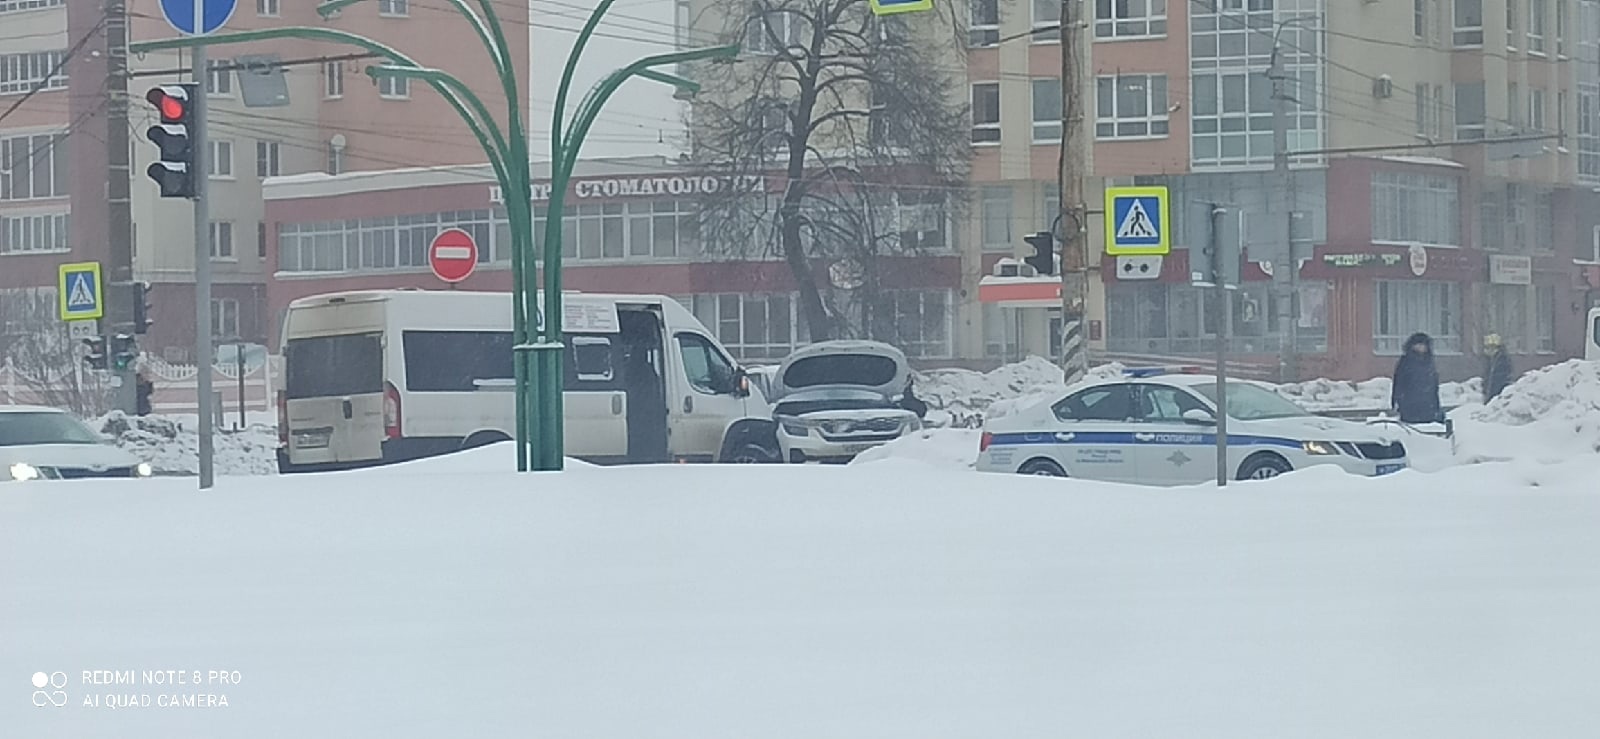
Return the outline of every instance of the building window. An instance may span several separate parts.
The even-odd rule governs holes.
[[[65,0],[0,0],[0,14],[58,7],[65,6]]]
[[[327,146],[325,172],[330,175],[336,175],[341,174],[344,170],[344,149],[343,145],[330,142]]]
[[[1216,3],[1188,2],[1191,17],[1190,101],[1192,165],[1196,168],[1222,168],[1271,164],[1275,155],[1273,140],[1273,83],[1265,74],[1273,59],[1273,35],[1279,37],[1279,58],[1285,70],[1284,93],[1290,98],[1287,147],[1293,152],[1323,149],[1326,125],[1322,99],[1333,94],[1322,91],[1325,61],[1323,33],[1312,23],[1279,23],[1283,19],[1322,11],[1319,0],[1277,0],[1273,2],[1230,0]]]
[[[69,250],[67,213],[33,213],[29,214],[10,214],[0,215],[0,254],[63,252]]]
[[[746,43],[744,49],[748,54],[773,55],[786,48],[804,46],[805,30],[805,17],[799,14],[777,10],[770,10],[762,13],[754,14],[747,20],[745,30]]]
[[[973,123],[971,134],[971,143],[998,143],[1001,139],[1000,118],[1001,112],[1000,87],[997,82],[972,83],[971,90],[971,103]]]
[[[1167,0],[1096,0],[1094,31],[1095,37],[1100,39],[1123,38],[1145,38],[1166,36],[1167,27]]]
[[[1483,0],[1454,0],[1453,28],[1453,45],[1459,47],[1473,47],[1482,45],[1484,38],[1483,9]]]
[[[1524,124],[1523,115],[1523,109],[1519,85],[1515,82],[1509,82],[1507,86],[1507,123],[1516,128],[1522,128]]]
[[[498,250],[509,260],[509,245],[497,248],[494,218],[491,210],[443,212],[387,218],[287,224],[278,226],[278,269],[283,272],[348,272],[402,269],[415,270],[425,269],[428,264],[428,248],[433,238],[444,228],[460,228],[472,235],[479,247],[479,263],[488,263]]]
[[[1455,137],[1459,140],[1483,139],[1485,135],[1486,107],[1484,83],[1456,84],[1454,94],[1455,120]]]
[[[1375,296],[1373,334],[1373,352],[1380,355],[1400,355],[1407,337],[1417,332],[1426,332],[1432,336],[1436,354],[1459,354],[1462,348],[1460,329],[1460,289],[1455,283],[1413,280],[1377,280],[1375,284]]]
[[[1032,139],[1034,143],[1050,143],[1059,144],[1062,133],[1062,87],[1058,77],[1048,79],[1035,79],[1031,81],[1032,93]]]
[[[1426,5],[1429,0],[1413,0],[1413,34],[1416,39],[1423,39],[1426,35]]]
[[[1556,38],[1556,52],[1558,56],[1565,57],[1567,53],[1566,35],[1569,22],[1569,11],[1568,0],[1555,0],[1556,18],[1555,34]]]
[[[209,225],[209,249],[211,258],[218,260],[231,260],[235,259],[233,235],[233,223],[229,221],[212,221]]]
[[[1097,85],[1096,139],[1141,139],[1165,137],[1168,133],[1168,104],[1165,75],[1121,75],[1113,77],[1098,77]]]
[[[1055,230],[1056,220],[1062,214],[1062,196],[1059,182],[1051,182],[1043,185],[1040,189],[1039,209],[1035,223],[1037,230]]]
[[[1529,111],[1526,123],[1530,130],[1536,132],[1542,132],[1546,130],[1546,102],[1546,90],[1542,88],[1529,88]]]
[[[256,146],[256,175],[262,178],[281,175],[280,142],[257,141]]]
[[[1459,180],[1453,177],[1391,172],[1377,172],[1372,175],[1372,238],[1374,242],[1406,244],[1416,243],[1440,246],[1460,246],[1460,215]]]
[[[997,45],[999,40],[999,0],[967,0],[969,11],[968,37],[969,45],[976,47]]]
[[[220,97],[227,97],[232,95],[232,69],[233,59],[215,59],[207,61],[206,91],[208,95]]]
[[[1019,319],[1020,313],[1015,309],[1008,309],[994,303],[984,303],[982,307],[983,331],[986,358],[1013,361],[1022,359]]]
[[[380,16],[393,17],[405,17],[409,15],[409,0],[378,0],[378,8]]]
[[[263,259],[267,258],[267,251],[268,231],[266,222],[258,222],[256,238],[258,258]]]
[[[1031,0],[1032,19],[1031,36],[1033,43],[1043,43],[1058,42],[1060,38],[1060,0]]]
[[[1221,326],[1222,316],[1208,291],[1188,285],[1169,285],[1157,283],[1120,283],[1106,287],[1107,351],[1132,353],[1193,354],[1214,350]],[[1232,339],[1230,346],[1246,352],[1277,351],[1276,335],[1277,316],[1272,307],[1269,284],[1249,282],[1239,290],[1231,291]]]
[[[1578,173],[1579,179],[1590,184],[1600,183],[1600,84],[1585,84],[1578,87],[1577,126]]]
[[[1506,18],[1506,29],[1507,45],[1508,49],[1515,48],[1515,43],[1517,28],[1518,11],[1517,6],[1517,0],[1505,0]]]
[[[1535,286],[1535,339],[1534,350],[1539,353],[1555,353],[1555,331],[1554,327],[1556,306],[1554,286],[1546,284]]]
[[[68,193],[68,160],[65,133],[46,133],[0,138],[0,201],[15,201],[66,197]]]
[[[646,201],[568,206],[563,213],[562,242],[564,258],[577,260],[672,259],[691,258],[699,253],[699,217],[691,202],[674,200]],[[534,236],[536,249],[543,249],[548,210],[541,205],[534,205]]]
[[[209,153],[206,159],[207,171],[212,179],[230,179],[234,178],[233,156],[234,150],[232,141],[227,139],[213,139],[208,142]]]
[[[410,78],[395,76],[380,76],[377,80],[377,85],[380,97],[386,99],[409,99]]]
[[[324,97],[330,99],[342,98],[344,89],[344,65],[342,61],[324,62],[323,68],[324,82]]]
[[[65,50],[58,50],[0,55],[0,95],[26,93],[35,89],[46,91],[67,89],[68,81],[65,65]]]
[[[1544,55],[1546,52],[1547,0],[1529,0],[1529,13],[1527,35],[1528,50],[1530,54]]]
[[[1012,209],[1011,188],[1003,186],[986,186],[981,189],[981,210],[980,215],[983,249],[994,251],[1010,251],[1014,249],[1012,233]]]
[[[872,326],[872,337],[899,347],[908,357],[931,358],[952,357],[950,292],[945,290],[926,291],[912,290],[892,290],[882,293],[873,307]]]
[[[804,341],[798,339],[801,333],[797,302],[792,294],[729,294],[696,294],[690,299],[691,311],[705,325],[713,328],[720,342],[737,358],[743,360],[776,360],[785,357]]]
[[[1495,333],[1501,336],[1508,351],[1514,353],[1527,353],[1530,348],[1527,298],[1529,289],[1526,285],[1490,284],[1486,286],[1486,294],[1482,304],[1483,334]]]
[[[232,298],[214,298],[211,302],[211,336],[216,339],[240,339],[240,313],[239,302]]]
[[[279,15],[279,0],[256,0],[256,11],[258,16],[267,17],[275,17]]]

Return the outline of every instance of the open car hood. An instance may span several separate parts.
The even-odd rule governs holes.
[[[904,354],[896,348],[883,342],[859,340],[835,340],[811,344],[794,352],[781,363],[774,379],[774,391],[778,400],[803,397],[809,400],[826,391],[868,393],[882,397],[886,404],[903,392],[909,377],[910,369]]]

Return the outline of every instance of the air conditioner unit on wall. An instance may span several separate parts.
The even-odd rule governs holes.
[[[1374,97],[1380,99],[1390,99],[1393,95],[1393,80],[1389,75],[1383,74],[1373,79],[1372,88]]]

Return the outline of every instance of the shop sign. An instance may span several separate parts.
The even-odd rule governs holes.
[[[707,196],[725,193],[754,193],[762,190],[766,179],[760,175],[729,176],[725,177],[705,175],[676,175],[666,176],[624,177],[573,181],[571,193],[576,200]],[[549,200],[551,186],[549,182],[532,183],[532,201],[541,202]],[[499,186],[490,187],[490,201],[495,204],[503,203],[503,194]]]
[[[1385,253],[1380,254],[1372,253],[1362,254],[1323,254],[1323,262],[1331,267],[1354,268],[1373,266],[1380,266],[1391,267],[1399,264],[1403,258],[1401,254]]]
[[[1528,285],[1532,283],[1532,264],[1531,257],[1526,255],[1496,255],[1489,256],[1489,283],[1494,284],[1519,285]]]

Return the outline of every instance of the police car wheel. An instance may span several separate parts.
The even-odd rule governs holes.
[[[1025,463],[1019,468],[1018,474],[1051,477],[1067,477],[1065,471],[1056,463],[1047,459],[1033,459]]]
[[[1292,471],[1292,467],[1283,459],[1275,455],[1260,455],[1249,459],[1241,466],[1238,476],[1239,480],[1261,480],[1274,478],[1282,474]]]

